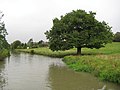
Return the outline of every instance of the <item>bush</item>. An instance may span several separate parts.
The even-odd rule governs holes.
[[[3,49],[5,50],[0,51],[0,59],[2,59],[10,55],[10,53],[7,49]]]

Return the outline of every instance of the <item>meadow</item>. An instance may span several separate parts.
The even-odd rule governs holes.
[[[16,51],[27,52],[27,53],[36,54],[48,56],[55,57],[62,57],[63,58],[65,56],[72,55],[76,55],[77,51],[76,53],[76,48],[74,48],[69,50],[61,51],[54,51],[54,52],[49,49],[49,47],[40,47],[42,48],[38,48],[24,49],[16,49]],[[97,54],[101,55],[100,54],[104,55],[115,54],[120,54],[120,43],[118,42],[115,42],[111,43],[106,45],[106,46],[99,49],[94,49],[82,48],[82,55],[99,55]]]

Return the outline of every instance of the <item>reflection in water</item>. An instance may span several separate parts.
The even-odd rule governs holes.
[[[96,78],[89,74],[85,73],[79,73],[75,72],[72,70],[68,69],[62,61],[58,58],[52,58],[43,56],[26,54],[24,53],[12,53],[12,54],[9,60],[8,59],[1,61],[0,62],[0,90],[98,90],[96,89],[101,88],[105,85],[106,85],[108,89],[115,90],[120,90],[120,86],[110,83],[107,83],[99,82]]]
[[[120,90],[120,86],[118,86],[114,84],[106,82],[102,82],[98,81],[98,79],[93,76],[92,75],[88,73],[78,72],[74,72],[74,71],[69,69],[65,67],[61,67],[56,65],[51,65],[49,71],[49,81],[51,85],[52,90],[98,90],[98,89],[103,87],[105,85],[107,86],[107,90]]]
[[[4,89],[3,88],[3,86],[4,88],[7,83],[6,72],[5,68],[6,60],[0,60],[0,90]]]

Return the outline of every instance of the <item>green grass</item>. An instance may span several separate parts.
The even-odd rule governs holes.
[[[83,48],[82,51],[83,54],[105,54],[103,55],[107,54],[105,55],[112,54],[120,54],[120,42],[112,42],[114,43],[110,43],[106,45],[106,46],[99,49],[93,49]]]
[[[82,57],[78,56],[68,56],[64,57],[63,61],[71,68],[75,70],[76,71],[80,71],[89,72],[100,78],[102,80],[113,82],[118,83],[120,83],[120,54],[114,54],[112,55],[92,55],[80,56]]]
[[[75,55],[76,53],[76,48],[64,51],[54,51],[56,52],[51,51],[48,47],[42,47],[40,48],[25,49],[17,49],[17,51],[19,51],[24,52],[37,54],[42,55],[54,57],[63,57],[69,55]],[[120,52],[120,43],[113,42],[113,43],[108,44],[104,47],[99,49],[94,49],[82,48],[82,54],[85,55],[96,55],[101,54],[105,55],[114,54],[119,54]]]
[[[119,83],[120,85],[120,42],[114,42],[110,44],[108,44],[104,47],[97,50],[98,49],[88,49],[86,48],[82,49],[82,51],[84,55],[82,56],[67,56],[63,58],[63,60],[68,66],[76,71],[80,71],[89,72],[93,74],[99,78],[99,79],[112,82],[117,83]]]
[[[76,54],[76,53],[75,49],[68,50],[64,51],[54,51],[56,52],[51,51],[48,47],[41,47],[41,48],[27,49],[18,49],[15,51],[27,52],[28,53],[41,55],[53,57],[59,57],[60,58],[68,55],[72,55]]]

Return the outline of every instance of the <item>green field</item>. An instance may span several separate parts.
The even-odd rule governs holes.
[[[17,51],[26,52],[34,54],[38,54],[47,56],[56,57],[63,57],[63,60],[68,66],[69,67],[75,70],[76,71],[80,71],[89,72],[93,74],[102,80],[118,83],[120,83],[120,43],[118,42],[114,42],[109,44],[108,43],[105,47],[98,49],[94,49],[82,48],[82,55],[78,56],[77,54],[76,56],[76,50],[75,48],[70,50],[63,51],[59,51],[55,52],[51,51],[48,47],[37,48],[33,49],[17,49]]]
[[[90,49],[86,48],[82,49],[83,53],[86,54],[102,54],[106,55],[111,54],[120,54],[120,42],[112,42],[114,43],[110,43],[105,46],[105,47],[98,49]]]
[[[75,55],[76,53],[76,48],[70,50],[62,51],[54,51],[56,52],[51,51],[48,47],[40,47],[42,48],[38,48],[26,49],[18,49],[15,51],[19,51],[24,52],[37,54],[42,55],[54,57],[62,57],[70,55]],[[105,47],[98,49],[94,49],[82,48],[82,55],[99,55],[97,54],[102,55],[100,54],[104,55],[115,54],[120,54],[120,43],[118,43],[114,42],[114,43],[107,44]]]

